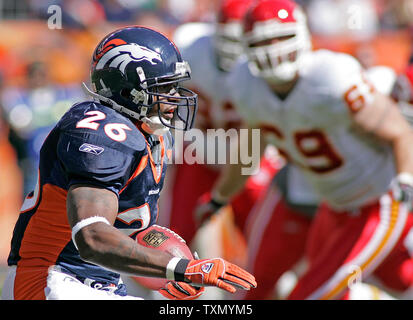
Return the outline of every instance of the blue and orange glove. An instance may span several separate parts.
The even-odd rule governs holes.
[[[168,262],[166,277],[170,280],[189,283],[195,286],[214,286],[227,291],[231,293],[235,293],[236,289],[240,289],[249,290],[257,286],[254,276],[238,266],[227,261],[221,258],[203,259],[202,260],[196,259],[189,260],[176,257]]]
[[[204,287],[195,287],[187,283],[183,282],[179,282],[169,281],[165,286],[165,287],[158,290],[163,296],[169,299],[174,300],[192,300],[196,299],[204,293]]]

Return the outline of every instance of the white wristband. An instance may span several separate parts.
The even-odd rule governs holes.
[[[72,229],[72,240],[77,250],[77,248],[78,248],[75,241],[75,235],[83,228],[89,225],[94,223],[101,222],[111,225],[108,220],[104,217],[100,216],[94,216],[82,220],[77,223]]]
[[[168,263],[166,269],[166,279],[171,280],[175,280],[175,269],[178,263],[181,259],[182,258],[177,257],[173,257]]]

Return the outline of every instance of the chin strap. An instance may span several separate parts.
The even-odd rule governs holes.
[[[140,120],[144,123],[142,123],[142,129],[146,131],[145,132],[159,136],[163,135],[169,131],[169,127],[164,126],[157,115],[155,115],[150,117],[145,117]]]
[[[92,96],[94,99],[102,101],[106,103],[112,108],[117,111],[121,113],[127,114],[129,116],[135,119],[142,121],[142,119],[143,115],[137,114],[139,113],[133,111],[118,104],[114,101],[104,96],[98,94],[89,89],[85,83],[83,81],[82,86],[82,88],[85,93],[86,94]]]

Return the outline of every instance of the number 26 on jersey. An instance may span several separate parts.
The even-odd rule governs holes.
[[[121,123],[107,123],[104,127],[104,131],[107,136],[114,141],[121,142],[126,140],[127,136],[126,130],[133,130],[125,124]],[[84,128],[91,129],[96,131],[100,126],[99,121],[106,119],[106,115],[100,111],[90,111],[84,114],[89,116],[81,120],[76,124],[76,128]]]

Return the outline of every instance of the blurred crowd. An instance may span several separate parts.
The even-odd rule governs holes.
[[[170,36],[179,25],[189,22],[214,22],[218,0],[8,0],[0,0],[0,265],[5,265],[13,226],[18,214],[22,199],[32,190],[36,182],[37,170],[37,159],[40,146],[51,128],[65,111],[75,102],[84,99],[80,86],[82,81],[88,81],[90,58],[95,45],[104,35],[120,26],[136,24],[152,27]],[[411,58],[411,48],[413,28],[413,0],[302,0],[298,1],[307,12],[315,49],[321,47],[353,54],[367,67],[375,65],[387,65],[401,73]],[[57,15],[61,14],[61,24],[55,24]]]

